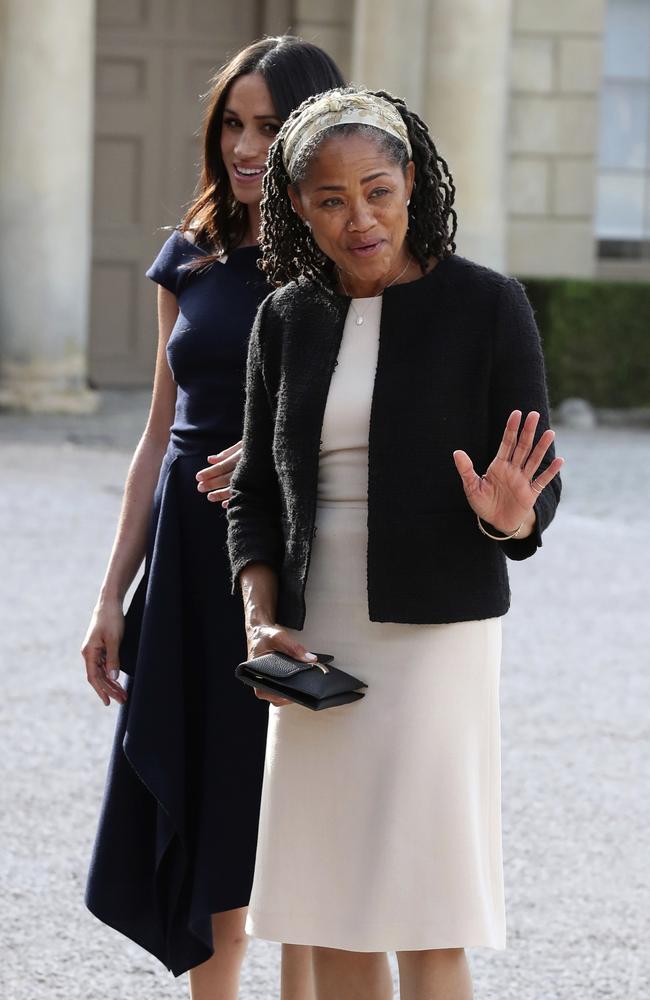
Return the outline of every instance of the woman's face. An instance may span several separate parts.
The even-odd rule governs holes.
[[[407,202],[413,189],[414,165],[411,161],[405,171],[389,159],[379,143],[364,135],[349,134],[327,139],[311,162],[307,175],[297,189],[290,185],[289,192],[293,206],[300,216],[311,225],[315,242],[342,272],[345,285],[356,294],[375,294],[378,286],[382,287],[396,276],[409,258],[405,240],[408,224]]]
[[[276,113],[268,88],[262,76],[256,72],[238,78],[231,87],[226,99],[223,115],[221,137],[221,152],[235,199],[245,205],[259,203],[262,196],[262,181],[266,167],[267,154],[282,124]]]

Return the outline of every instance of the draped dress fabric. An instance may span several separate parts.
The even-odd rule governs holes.
[[[207,457],[233,444],[242,437],[247,342],[257,307],[269,290],[257,267],[258,247],[239,248],[201,272],[188,272],[187,263],[205,252],[174,230],[147,275],[177,296],[180,312],[166,349],[177,390],[175,417],[154,498],[144,576],[128,609],[119,665],[127,673],[128,701],[120,710],[86,891],[86,904],[95,915],[151,952],[177,975],[207,959],[213,952],[210,914],[247,905],[252,882],[267,723],[267,708],[234,678],[234,668],[246,655],[241,598],[230,593],[224,510],[197,491],[196,472],[207,465]]]
[[[367,601],[367,530],[368,430],[377,358],[382,299],[355,299],[349,312],[324,414],[319,470],[316,529],[305,596],[307,613],[303,631],[292,633],[313,652],[335,654],[335,664],[368,682],[364,700],[318,713],[293,705],[270,709],[256,869],[246,929],[249,934],[266,939],[364,952],[482,946],[505,947],[505,920],[501,844],[499,686],[501,618],[430,625],[370,622]],[[395,455],[395,492],[408,474]]]

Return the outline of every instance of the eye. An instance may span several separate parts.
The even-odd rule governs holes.
[[[241,127],[242,123],[238,118],[232,117],[228,117],[224,119],[224,125],[228,128],[237,128]]]
[[[371,193],[371,198],[377,198],[391,193],[390,189],[384,188],[375,188]]]
[[[275,136],[279,133],[281,126],[277,124],[272,123],[268,123],[263,126],[263,129],[269,132],[270,134]]]
[[[335,197],[331,197],[324,200],[321,207],[329,208],[333,208],[337,207],[342,204],[342,199]]]

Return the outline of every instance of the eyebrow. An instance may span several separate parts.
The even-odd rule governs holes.
[[[254,120],[268,120],[272,119],[274,120],[281,121],[280,117],[276,115],[258,115],[254,116]],[[233,109],[229,108],[224,108],[224,114],[229,114],[235,117],[241,117],[238,112]]]
[[[389,176],[388,171],[379,171],[375,173],[362,178],[361,183],[364,184],[383,176]],[[317,191],[327,190],[328,191],[344,191],[345,187],[341,185],[322,185],[315,189]]]

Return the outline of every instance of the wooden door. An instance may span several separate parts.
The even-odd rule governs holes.
[[[201,114],[199,95],[206,90],[208,79],[230,54],[265,31],[287,29],[281,22],[286,11],[275,1],[272,6],[276,23],[270,23],[262,0],[97,0],[97,28],[93,242],[89,370],[93,386],[140,385],[151,382],[156,344],[155,286],[143,276],[167,235],[162,227],[175,225],[194,190]]]

